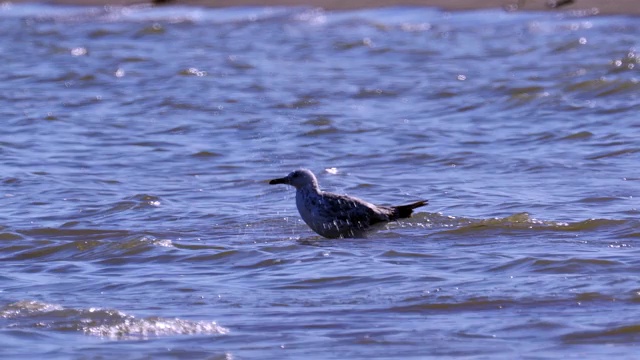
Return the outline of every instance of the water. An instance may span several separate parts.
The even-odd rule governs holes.
[[[362,358],[634,358],[640,349],[640,251],[640,166],[640,67],[638,18],[599,17],[584,13],[505,13],[498,11],[446,13],[431,9],[403,8],[334,12],[303,8],[86,8],[4,4],[0,13],[0,60],[4,64],[0,84],[0,198],[0,354],[3,359],[134,358],[304,358],[327,359]],[[300,166],[315,170],[324,189],[358,196],[378,204],[401,204],[427,197],[431,202],[411,219],[394,224],[365,240],[323,240],[299,220],[291,188],[266,183]]]

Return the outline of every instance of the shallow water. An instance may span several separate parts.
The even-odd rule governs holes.
[[[300,8],[85,8],[3,4],[0,14],[0,61],[1,170],[0,177],[0,346],[2,358],[319,358],[577,358],[634,357],[640,344],[640,219],[640,119],[640,23],[636,17],[596,17],[589,13],[504,13],[500,11],[445,13],[430,9],[400,8],[339,12]],[[300,166],[315,170],[324,189],[358,196],[379,204],[399,204],[426,198],[431,202],[411,219],[394,224],[364,240],[324,240],[310,231],[298,218],[292,189],[266,183]]]

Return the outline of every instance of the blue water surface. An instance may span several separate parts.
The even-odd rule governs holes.
[[[76,7],[4,3],[0,9],[0,116],[3,126],[0,135],[0,357],[8,359],[131,358],[291,359],[432,358],[634,358],[639,349],[640,255],[640,185],[640,22],[632,16],[596,16],[591,12],[508,13],[498,10],[447,13],[431,8],[388,8],[335,12],[312,8]],[[323,189],[360,197],[372,203],[398,205],[428,197],[429,207],[364,239],[326,240],[312,232],[298,217],[292,188],[267,184],[301,166],[314,170]]]

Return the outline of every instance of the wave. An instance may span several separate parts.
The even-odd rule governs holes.
[[[0,307],[0,318],[13,320],[10,327],[15,328],[27,329],[31,328],[40,330],[45,329],[55,331],[77,331],[87,335],[116,340],[138,340],[164,336],[183,335],[222,335],[227,334],[229,330],[212,321],[193,321],[176,318],[169,318],[155,317],[139,318],[114,309],[88,308],[81,309],[65,308],[60,305],[30,300],[23,300]]]
[[[16,232],[32,241],[23,241],[19,244],[14,242],[9,246],[0,246],[0,260],[54,260],[58,259],[89,260],[117,260],[118,258],[135,256],[140,260],[140,254],[145,254],[153,251],[159,247],[175,247],[171,239],[159,238],[146,234],[138,234],[126,231],[91,229],[57,229],[47,228],[45,229],[33,229]],[[14,233],[0,233],[0,238],[7,237]]]
[[[526,213],[518,213],[502,218],[475,219],[470,218],[450,216],[434,213],[419,213],[411,220],[401,224],[401,226],[414,226],[418,225],[427,226],[436,229],[436,233],[445,234],[462,234],[501,230],[536,231],[556,231],[569,232],[592,231],[607,229],[616,229],[615,234],[621,237],[637,237],[640,230],[640,222],[636,220],[594,219],[590,219],[573,222],[567,222],[537,219]]]
[[[640,341],[640,324],[634,322],[634,324],[619,326],[611,326],[604,329],[591,331],[575,332],[567,334],[562,337],[563,342],[571,344],[621,344],[625,343],[636,344]]]
[[[66,5],[51,6],[44,4],[15,4],[7,3],[0,11],[0,18],[29,18],[39,21],[50,21],[68,23],[92,21],[105,23],[116,22],[148,22],[153,21],[174,23],[209,22],[218,24],[239,23],[252,23],[273,20],[284,20],[313,23],[322,22],[324,12],[320,10],[306,7],[243,7],[219,9],[204,8],[188,6],[155,7],[150,4],[142,4],[126,6],[119,6],[115,5],[94,7]]]

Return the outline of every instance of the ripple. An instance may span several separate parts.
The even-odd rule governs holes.
[[[555,259],[550,259],[530,257],[526,257],[520,259],[514,260],[491,269],[492,272],[501,272],[517,270],[527,272],[567,274],[599,273],[603,271],[612,271],[616,269],[624,268],[624,263],[617,261],[592,258],[577,258]]]
[[[307,120],[303,123],[306,125],[316,126],[318,127],[327,126],[331,126],[333,122],[333,121],[330,117],[322,116],[318,116],[318,117]]]
[[[10,232],[4,232],[0,233],[0,240],[4,241],[8,241],[17,240],[23,239],[23,237],[18,234]]]
[[[216,152],[206,151],[200,151],[191,155],[192,156],[198,158],[210,158],[222,156],[222,154]]]
[[[337,128],[332,126],[328,127],[327,127],[316,129],[309,131],[305,132],[302,136],[309,137],[315,137],[330,134],[337,134],[342,132]]]
[[[612,66],[610,72],[613,73],[630,72],[636,70],[640,67],[640,55],[633,51],[629,51],[624,57],[615,59],[616,60],[611,61],[610,65]]]
[[[276,105],[275,108],[280,109],[298,109],[312,107],[316,107],[321,103],[317,99],[310,97],[303,97],[291,103],[281,103]]]
[[[18,230],[17,232],[22,235],[38,239],[40,238],[57,239],[75,239],[80,238],[84,240],[100,240],[124,237],[132,235],[132,233],[126,230],[115,230],[93,229],[79,229],[57,228],[34,228],[32,229]]]
[[[347,275],[343,276],[339,276],[319,277],[296,281],[289,284],[283,285],[277,288],[283,290],[290,289],[309,289],[332,288],[350,286],[354,284],[365,282],[361,277],[355,276],[350,276]]]
[[[581,95],[586,95],[592,98],[599,98],[610,97],[616,95],[637,94],[640,90],[640,81],[634,80],[623,80],[599,78],[600,79],[594,79],[586,80],[571,84],[566,87],[565,90],[570,93],[575,93]]]
[[[388,309],[390,311],[402,313],[411,312],[436,311],[438,312],[463,311],[470,311],[493,310],[516,304],[513,300],[505,299],[496,299],[478,298],[476,299],[471,299],[455,302],[438,302],[424,301],[414,304],[402,306],[395,306]]]
[[[598,153],[599,154],[592,155],[586,158],[588,160],[596,160],[608,158],[612,157],[627,156],[640,152],[640,148],[632,148],[628,149],[624,149],[615,151]]]
[[[560,139],[563,140],[579,140],[593,138],[594,134],[588,131],[581,131],[566,136]]]
[[[608,326],[600,330],[573,332],[562,336],[563,342],[570,344],[637,344],[640,340],[640,324],[634,324],[627,325],[618,325]]]
[[[159,23],[155,23],[153,24],[145,27],[140,30],[137,34],[137,36],[156,35],[162,35],[166,33],[166,28]]]
[[[393,259],[398,258],[429,258],[436,257],[435,255],[422,253],[406,252],[391,250],[389,250],[380,255],[380,257],[385,258],[389,258]]]
[[[361,88],[357,93],[353,95],[353,98],[358,99],[376,98],[381,97],[396,97],[400,94],[398,92],[386,89],[376,88]]]
[[[578,200],[577,201],[577,202],[586,203],[602,203],[614,201],[622,200],[622,198],[610,197],[587,197],[589,198],[585,198]]]

